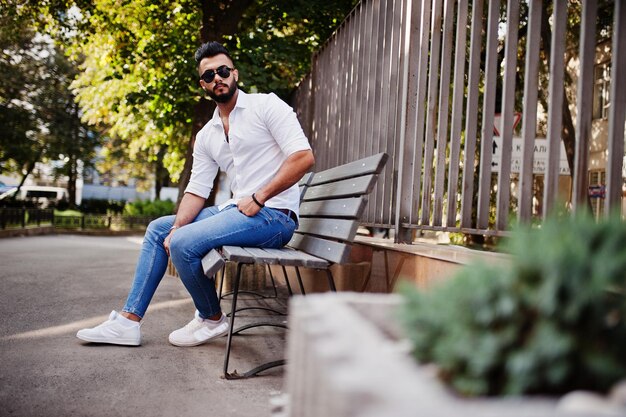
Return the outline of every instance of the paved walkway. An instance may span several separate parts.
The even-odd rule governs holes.
[[[277,367],[266,376],[243,381],[227,381],[220,378],[225,344],[225,337],[213,343],[193,348],[177,348],[166,342],[169,332],[187,323],[195,310],[179,279],[166,276],[156,294],[142,327],[143,343],[142,347],[124,347],[85,344],[74,336],[78,329],[95,325],[106,319],[111,310],[121,308],[130,284],[140,246],[141,237],[104,237],[61,235],[0,239],[0,416],[270,416],[270,396],[282,388],[283,370]],[[285,341],[260,329],[256,335],[237,338],[246,342],[234,347],[232,358],[236,368],[242,370],[259,358],[276,359],[282,356]]]

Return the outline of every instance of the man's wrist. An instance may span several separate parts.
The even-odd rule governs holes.
[[[260,208],[264,208],[266,206],[258,200],[255,195],[257,193],[253,193],[251,197],[255,204],[257,204]]]
[[[174,226],[176,225],[172,226],[169,230],[169,234],[170,233],[179,228],[179,226]]]

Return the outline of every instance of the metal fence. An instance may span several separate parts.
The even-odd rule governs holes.
[[[24,228],[33,226],[52,225],[54,221],[54,209],[20,208],[0,208],[0,229],[15,228]]]
[[[313,60],[312,72],[302,81],[292,101],[316,155],[316,171],[383,151],[391,157],[369,202],[365,224],[395,229],[397,241],[410,241],[413,230],[438,230],[487,235],[504,235],[512,222],[539,220],[562,206],[575,210],[592,205],[590,198],[603,198],[602,212],[621,209],[624,191],[624,135],[626,103],[626,77],[613,76],[603,91],[597,77],[599,60],[615,75],[626,73],[626,4],[622,2],[515,1],[453,0],[362,0]],[[606,177],[604,184],[590,184],[590,171],[600,164]],[[604,95],[605,119],[594,118],[599,93]],[[601,193],[590,193],[594,186],[600,186]]]
[[[54,209],[18,208],[0,208],[0,230],[7,229],[15,229],[40,226],[52,226],[63,229],[92,229],[131,230],[144,230],[155,217],[137,216],[106,215],[88,214],[76,216],[54,216]]]

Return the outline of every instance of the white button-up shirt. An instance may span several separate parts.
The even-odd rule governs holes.
[[[230,204],[235,204],[239,199],[251,195],[272,180],[285,160],[293,153],[311,148],[292,108],[274,94],[247,94],[239,90],[236,104],[229,116],[229,141],[227,141],[217,108],[212,118],[197,134],[194,146],[192,171],[190,181],[185,191],[204,198],[208,197],[212,189],[213,180],[219,169],[226,173],[231,184],[232,198],[220,206],[220,210]],[[299,200],[299,185],[295,185],[264,202],[268,207],[289,209],[298,214]]]

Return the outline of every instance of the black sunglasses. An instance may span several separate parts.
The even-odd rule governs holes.
[[[216,74],[225,79],[231,76],[231,72],[235,68],[230,68],[225,65],[221,65],[215,70],[210,69],[204,72],[200,78],[207,83],[211,83],[214,79]]]

